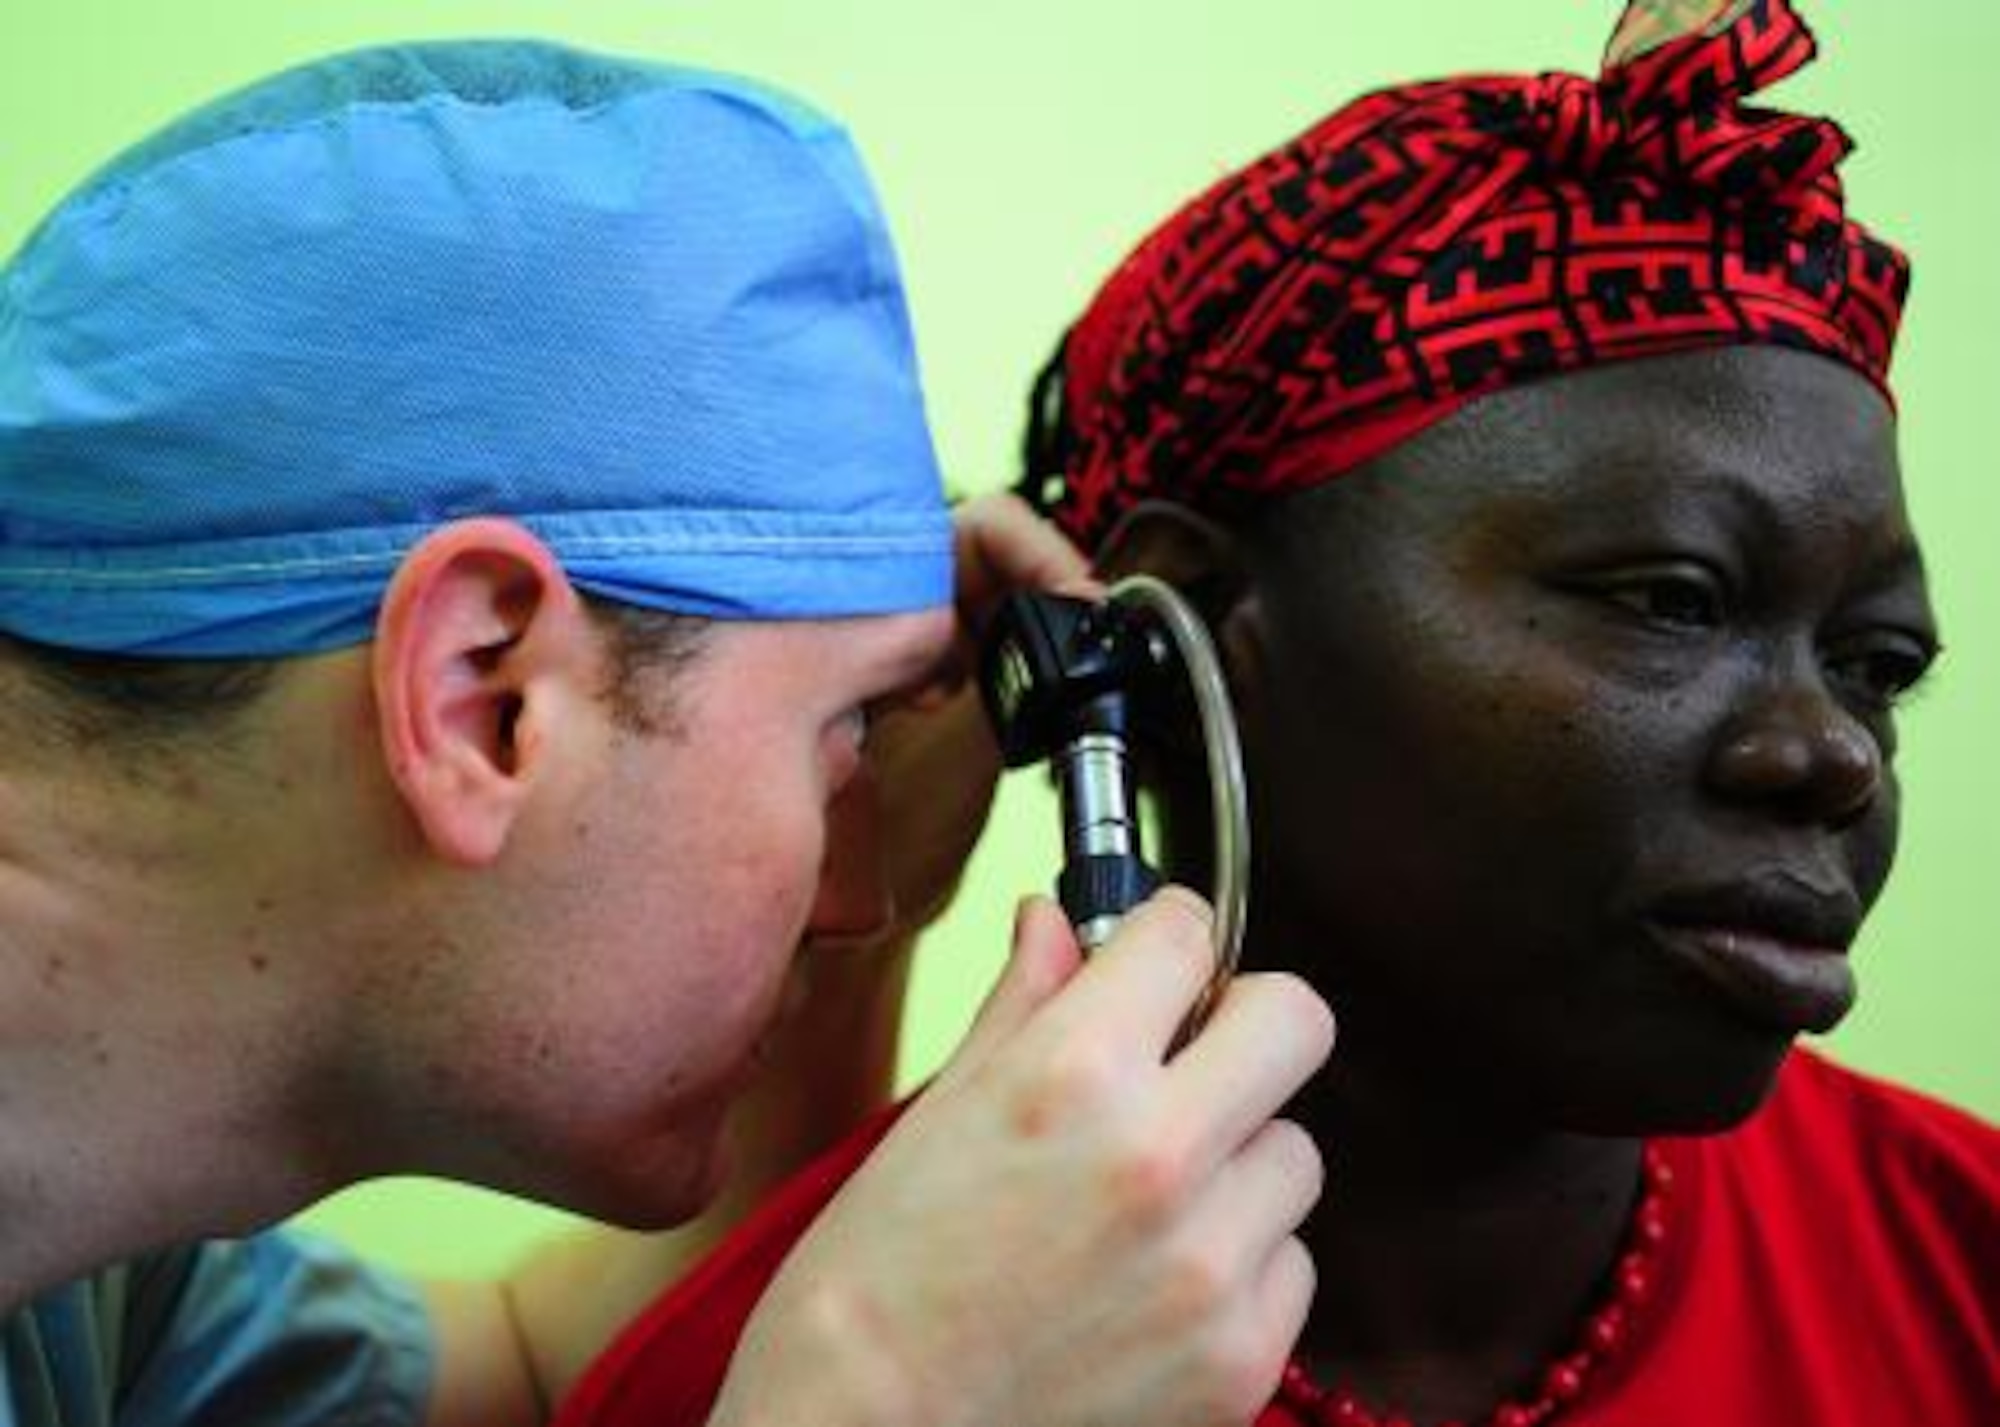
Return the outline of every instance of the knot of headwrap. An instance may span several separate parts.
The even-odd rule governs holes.
[[[1613,159],[1633,149],[1625,113],[1614,92],[1574,74],[1554,71],[1532,80],[1525,92],[1525,109],[1535,142],[1539,144],[1550,167],[1588,174],[1601,173]]]
[[[1809,61],[1815,43],[1786,0],[1633,0],[1600,75],[1483,76],[1405,86],[1368,95],[1210,189],[1152,233],[1113,275],[1066,341],[1055,455],[1066,482],[1054,510],[1071,535],[1092,544],[1129,505],[1154,495],[1210,508],[1321,483],[1359,465],[1486,392],[1586,366],[1702,346],[1776,342],[1844,361],[1883,390],[1908,282],[1907,260],[1847,218],[1837,166],[1852,144],[1828,119],[1750,108],[1743,100]]]
[[[1626,168],[1727,200],[1802,202],[1853,147],[1844,132],[1829,119],[1747,108],[1739,101],[1802,68],[1815,53],[1810,31],[1782,4],[1771,8],[1763,28],[1744,25],[1754,43],[1737,49],[1719,38],[1681,46],[1652,59],[1627,57],[1621,45],[1635,42],[1630,35],[1615,36],[1604,74],[1597,82],[1570,73],[1546,73],[1525,83],[1522,92],[1527,123],[1552,170],[1597,178]],[[1757,7],[1740,3],[1723,7],[1741,25]],[[1658,3],[1636,7],[1659,24]],[[1716,10],[1713,4],[1681,9]]]

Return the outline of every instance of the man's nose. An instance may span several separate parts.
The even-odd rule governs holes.
[[[878,936],[892,925],[895,909],[885,864],[877,786],[866,761],[830,802],[826,816],[826,837],[819,882],[805,935],[812,940],[852,940]]]

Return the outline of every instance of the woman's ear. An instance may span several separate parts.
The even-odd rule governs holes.
[[[1247,539],[1227,526],[1176,502],[1143,501],[1123,514],[1097,548],[1097,571],[1108,584],[1133,573],[1150,575],[1171,585],[1195,607],[1209,630],[1247,736],[1262,682],[1263,647],[1260,588]]]
[[[1133,506],[1115,525],[1098,547],[1098,573],[1111,585],[1124,576],[1146,574],[1169,584],[1194,607],[1210,633],[1248,755],[1256,736],[1265,661],[1259,584],[1249,542],[1239,533],[1209,517],[1172,502],[1152,501]],[[1154,728],[1155,743],[1146,762],[1145,779],[1156,796],[1162,865],[1173,878],[1203,887],[1211,881],[1214,840],[1208,783],[1198,728],[1190,721],[1184,727]]]
[[[1206,623],[1235,682],[1237,660],[1251,651],[1231,646],[1240,645],[1256,622],[1258,587],[1247,541],[1234,530],[1179,503],[1155,500],[1142,502],[1125,512],[1097,548],[1096,571],[1108,584],[1128,575],[1147,574],[1168,583],[1190,602]]]
[[[1226,617],[1231,604],[1247,595],[1251,581],[1241,538],[1229,528],[1179,503],[1156,500],[1141,502],[1124,513],[1097,547],[1096,572],[1108,582],[1133,574],[1148,574],[1169,584],[1190,601],[1212,625]]]
[[[554,749],[564,710],[595,699],[595,643],[586,610],[558,563],[537,537],[513,521],[481,517],[436,529],[404,558],[384,597],[371,664],[381,743],[390,775],[430,845],[444,859],[462,865],[482,865],[497,858]]]

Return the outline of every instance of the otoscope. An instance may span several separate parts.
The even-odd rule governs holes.
[[[1065,859],[1056,892],[1086,952],[1104,945],[1121,917],[1160,885],[1160,875],[1145,858],[1133,762],[1134,743],[1147,729],[1193,713],[1200,727],[1211,797],[1215,972],[1182,1033],[1183,1040],[1198,1030],[1237,966],[1244,926],[1249,850],[1247,803],[1239,739],[1219,663],[1200,617],[1171,586],[1151,577],[1133,576],[1114,585],[1102,603],[1040,593],[1016,593],[1003,602],[990,627],[982,653],[981,688],[1006,767],[1053,760],[1064,828]]]

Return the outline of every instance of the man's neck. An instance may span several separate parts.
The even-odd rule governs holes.
[[[312,991],[280,964],[286,959],[246,927],[216,925],[206,898],[176,895],[174,870],[143,872],[155,854],[169,863],[187,849],[147,849],[144,827],[44,805],[0,835],[0,1306],[11,1306],[49,1285],[146,1249],[207,1234],[243,1232],[284,1215],[330,1187],[323,1154],[301,1139],[300,1088],[315,1034]],[[26,812],[10,797],[7,813]]]

